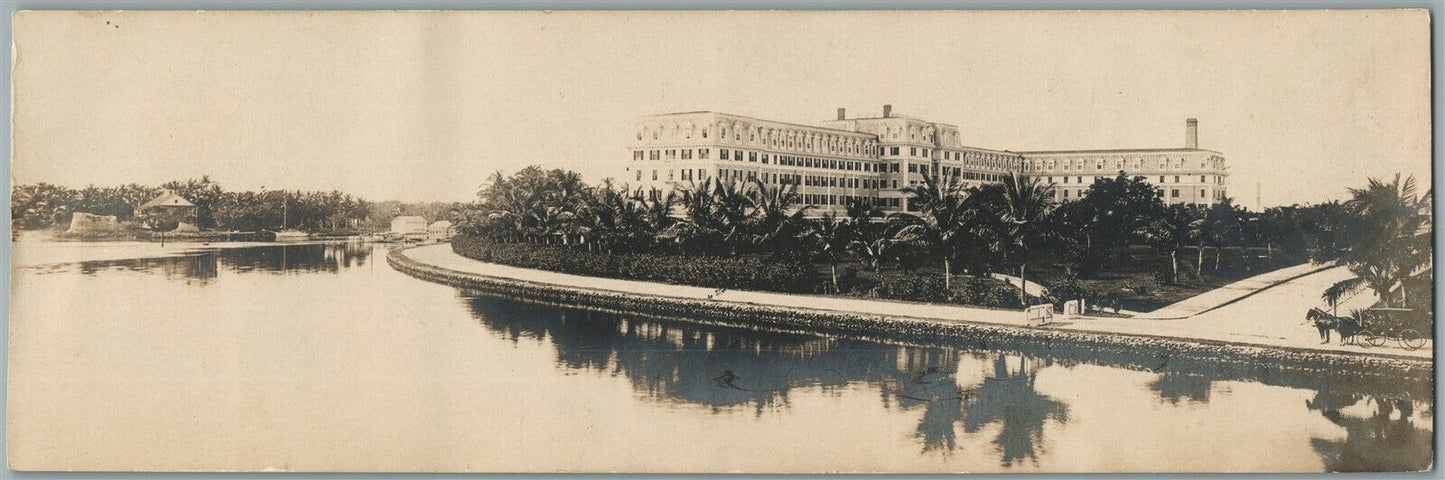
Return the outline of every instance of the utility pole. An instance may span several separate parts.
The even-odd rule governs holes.
[[[1257,181],[1256,184],[1256,211],[1263,211],[1261,197],[1262,199],[1261,188],[1261,183]]]

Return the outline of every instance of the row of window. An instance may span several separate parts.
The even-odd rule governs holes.
[[[742,161],[796,167],[877,173],[880,169],[879,163],[788,155],[771,155],[765,152],[718,149],[718,160]],[[652,160],[690,160],[695,158],[699,160],[709,160],[711,149],[695,149],[634,150],[633,161]]]
[[[868,162],[843,160],[787,155],[776,155],[771,158],[769,154],[751,151],[719,149],[719,159],[724,160],[759,162],[763,164],[769,164],[776,160],[778,165],[796,167],[828,169],[877,173],[898,173],[901,167],[900,163],[894,162],[883,164]],[[711,149],[686,149],[638,150],[634,151],[634,160],[639,161],[644,160],[644,154],[648,160],[690,160],[695,158],[701,160],[709,160]],[[1002,179],[1002,175],[964,171],[956,167],[942,166],[943,175],[959,175],[965,179],[997,181]],[[1212,177],[1212,182],[1220,185],[1224,184],[1224,175],[1200,175],[1199,183],[1210,183]],[[907,169],[909,173],[928,173],[928,166],[910,162]],[[1169,176],[1159,175],[1157,183],[1164,184]],[[1181,183],[1181,176],[1174,174],[1172,183]],[[1062,183],[1070,183],[1070,176],[1062,176]],[[1075,176],[1075,183],[1083,183],[1083,176]],[[1098,181],[1103,176],[1093,176],[1093,181]],[[1054,182],[1056,178],[1049,176],[1047,181]],[[938,170],[934,169],[932,173],[937,176]]]
[[[1046,177],[1046,183],[1058,183],[1065,184],[1076,183],[1080,184],[1084,183],[1084,176],[1076,176],[1072,177],[1068,176],[1058,177],[1061,181],[1057,180],[1055,176]],[[1161,175],[1157,177],[1157,184],[1163,184],[1168,183],[1169,176]],[[1101,181],[1106,178],[1113,178],[1106,176],[1089,176],[1091,182],[1096,183]],[[1204,175],[1199,175],[1199,183],[1209,183],[1208,176]],[[1172,178],[1172,183],[1182,183],[1181,176],[1175,174]],[[1219,184],[1223,184],[1223,177],[1215,176],[1215,183]]]
[[[1050,191],[1050,198],[1059,199],[1057,198],[1067,199],[1071,198],[1071,191],[1074,195],[1074,198],[1081,198],[1085,196],[1087,189],[1075,189],[1057,188]],[[1222,190],[1215,190],[1212,196],[1209,195],[1206,189],[1200,189],[1199,194],[1197,198],[1203,198],[1207,196],[1211,196],[1213,200],[1218,201],[1225,199],[1225,192]],[[1174,189],[1169,189],[1167,197],[1173,199],[1181,198],[1181,190],[1176,188]]]
[[[665,150],[652,150],[648,151],[638,150],[634,151],[633,160],[638,161],[644,160],[644,156],[649,160],[690,160],[694,158],[694,149],[667,149]],[[698,149],[696,152],[696,158],[702,160],[709,159],[710,149]]]
[[[875,179],[793,174],[785,173],[748,171],[733,169],[718,169],[719,178],[737,180],[758,178],[767,184],[786,185],[791,184],[808,187],[851,188],[879,189],[886,185],[884,181]],[[664,180],[671,181],[700,181],[707,178],[707,169],[692,169],[668,170],[651,169],[649,178],[654,181]],[[639,168],[635,173],[635,181],[644,181],[645,171]],[[897,184],[895,179],[894,188]]]
[[[990,157],[980,158],[976,156],[968,157],[963,152],[945,151],[943,153],[943,160],[956,161],[966,161],[973,166],[980,166],[988,168],[1004,168],[1006,163],[1005,159]],[[908,147],[908,155],[917,157],[930,158],[932,150],[928,148],[912,147]],[[896,156],[900,155],[902,147],[894,146],[887,149],[889,155]]]
[[[1024,162],[1024,171],[1051,171],[1055,170],[1068,171],[1086,171],[1088,161],[1083,159],[1076,159],[1072,160],[1036,160]],[[1158,159],[1156,168],[1160,170],[1171,169],[1178,170],[1184,168],[1184,159]],[[1222,168],[1222,159],[1217,158],[1199,160],[1199,169],[1209,168],[1212,163],[1214,168]],[[1103,171],[1109,162],[1102,159],[1093,160],[1094,171]],[[1125,170],[1125,161],[1121,159],[1114,159],[1112,170]],[[1134,158],[1129,164],[1131,169],[1136,170],[1143,168],[1143,160]]]
[[[844,137],[824,136],[810,136],[806,134],[797,134],[791,135],[777,133],[766,135],[762,143],[778,148],[813,149],[815,145],[822,151],[832,153],[877,155],[877,147],[870,143],[859,143],[859,140],[850,140]],[[693,130],[689,128],[680,128],[674,134],[691,140]],[[757,129],[748,128],[748,142],[757,142],[759,134]],[[662,128],[645,129],[650,131],[652,140],[660,140]],[[742,141],[742,129],[734,128],[730,139],[737,141]],[[718,139],[729,139],[729,128],[721,127]],[[705,127],[701,129],[701,138],[709,139],[709,129]],[[644,140],[644,130],[638,130],[636,140]]]

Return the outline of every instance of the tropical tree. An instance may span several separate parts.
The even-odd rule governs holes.
[[[872,204],[862,201],[852,201],[846,207],[849,236],[848,249],[872,267],[876,276],[881,276],[881,262],[892,248],[894,236],[891,222],[880,221],[883,213]]]
[[[852,240],[852,224],[846,219],[839,218],[836,213],[830,211],[824,213],[822,217],[811,222],[807,231],[806,236],[810,245],[810,251],[822,258],[829,264],[831,282],[834,292],[840,292],[837,270],[837,265],[846,253]]]
[[[1177,284],[1179,280],[1179,268],[1178,255],[1180,250],[1194,242],[1201,231],[1203,222],[1202,215],[1196,207],[1180,204],[1174,204],[1165,208],[1162,215],[1141,228],[1137,233],[1150,245],[1161,252],[1168,252],[1171,262],[1172,282]]]
[[[1242,246],[1245,236],[1245,229],[1241,210],[1232,203],[1232,199],[1226,198],[1222,201],[1211,205],[1206,212],[1204,220],[1204,235],[1203,240],[1215,248],[1216,253],[1214,270],[1218,271],[1220,266],[1220,259],[1224,248],[1234,246]]]
[[[1403,179],[1397,173],[1390,182],[1371,178],[1365,188],[1350,190],[1352,198],[1343,205],[1353,219],[1348,247],[1327,254],[1348,267],[1355,277],[1338,283],[1331,288],[1345,290],[1362,285],[1368,285],[1385,305],[1408,307],[1409,302],[1404,288],[1399,288],[1401,292],[1399,302],[1393,302],[1393,291],[1431,262],[1433,250],[1430,235],[1430,209],[1433,193],[1418,194],[1414,176]]]
[[[725,181],[715,177],[710,177],[700,182],[693,182],[683,188],[678,203],[685,215],[672,228],[668,234],[677,238],[686,250],[707,253],[736,253],[751,242],[748,233],[750,214],[757,202],[752,195],[753,184],[729,180]]]
[[[776,185],[769,185],[755,178],[750,181],[751,187],[746,190],[747,205],[750,209],[746,223],[753,245],[775,254],[791,251],[808,226],[805,216],[811,205],[800,205],[800,199],[794,184]]]
[[[1273,260],[1276,250],[1281,250],[1287,257],[1302,258],[1308,247],[1307,236],[1302,226],[1301,217],[1301,208],[1297,206],[1288,206],[1284,207],[1273,207],[1266,209],[1257,216],[1259,239],[1265,245],[1268,256]]]
[[[1088,251],[1084,260],[1085,270],[1092,272],[1112,262],[1116,262],[1128,252],[1127,247],[1136,240],[1134,233],[1140,228],[1161,215],[1164,206],[1162,190],[1140,176],[1128,177],[1121,171],[1115,178],[1100,178],[1090,186],[1084,198],[1075,203],[1083,203],[1092,217],[1087,227]]]
[[[902,192],[909,195],[909,206],[917,206],[922,215],[903,213],[894,214],[897,218],[906,225],[895,233],[896,242],[935,250],[941,254],[944,271],[945,289],[951,291],[952,261],[957,255],[960,240],[965,234],[966,217],[975,213],[963,207],[966,191],[956,175],[936,177],[924,172],[922,183],[904,188]]]
[[[1053,185],[1044,183],[1039,179],[1032,177],[1022,177],[1014,173],[1003,180],[1004,206],[1001,217],[1004,227],[1000,233],[1005,240],[1006,249],[1014,253],[1008,256],[1014,259],[1019,264],[1020,290],[1020,301],[1027,307],[1026,285],[1027,281],[1026,272],[1031,250],[1040,246],[1049,234],[1046,221],[1052,203],[1051,196]]]
[[[1063,268],[1067,277],[1084,276],[1087,257],[1091,251],[1091,227],[1095,214],[1092,206],[1081,202],[1063,202],[1051,210],[1048,219],[1050,234],[1047,243],[1054,252],[1056,259]]]

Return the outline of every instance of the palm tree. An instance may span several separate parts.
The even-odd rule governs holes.
[[[812,205],[799,205],[800,198],[796,191],[796,185],[790,184],[775,186],[770,186],[755,178],[750,181],[751,187],[746,190],[747,203],[750,208],[747,224],[753,243],[771,252],[778,253],[788,250],[786,243],[802,236],[808,223],[803,218]]]
[[[849,232],[847,249],[857,255],[872,267],[876,276],[881,276],[881,261],[890,249],[893,243],[893,236],[890,231],[891,227],[889,223],[877,221],[883,214],[873,203],[859,200],[849,202],[846,208],[848,216],[846,220]]]
[[[829,263],[832,285],[835,293],[840,292],[836,265],[851,243],[851,232],[850,223],[845,219],[840,219],[834,212],[828,211],[821,218],[811,222],[807,234],[811,244],[811,250],[821,256]]]
[[[1349,289],[1362,284],[1368,285],[1386,306],[1394,306],[1392,292],[1420,269],[1429,264],[1433,253],[1429,228],[1432,193],[1418,194],[1413,176],[1402,179],[1397,173],[1391,182],[1371,178],[1364,189],[1351,189],[1352,198],[1343,205],[1352,218],[1348,244],[1343,250],[1332,253],[1357,277],[1339,282],[1332,289]],[[1408,307],[1408,299],[1404,287],[1401,291],[1399,306]]]
[[[747,243],[747,230],[751,205],[757,203],[752,199],[751,185],[733,181],[723,181],[713,176],[699,182],[694,182],[682,189],[678,202],[685,216],[673,225],[668,234],[676,237],[685,247],[716,254],[720,248],[725,247],[735,254],[740,245]]]
[[[1193,242],[1200,231],[1203,221],[1197,209],[1183,204],[1175,204],[1167,207],[1160,218],[1155,219],[1136,232],[1148,243],[1158,250],[1167,251],[1171,257],[1172,275],[1172,282],[1178,284],[1178,256],[1179,250]]]
[[[958,241],[964,234],[964,217],[974,213],[962,207],[966,192],[956,176],[932,177],[925,171],[922,183],[904,188],[902,192],[910,196],[909,204],[918,206],[922,216],[905,213],[894,214],[896,218],[907,224],[895,234],[895,240],[900,243],[934,248],[942,253],[944,270],[945,290],[951,291],[951,260],[957,254]]]
[[[1240,219],[1240,213],[1233,204],[1231,198],[1225,198],[1224,200],[1211,206],[1206,212],[1204,229],[1205,233],[1205,240],[1215,248],[1216,254],[1215,271],[1219,270],[1222,251],[1225,247],[1241,244],[1244,232]]]
[[[1004,179],[1004,208],[1002,219],[1005,223],[1005,229],[1002,233],[1010,248],[1018,252],[1014,256],[1019,261],[1020,291],[1020,299],[1024,306],[1028,304],[1026,292],[1026,269],[1029,258],[1029,251],[1042,241],[1047,232],[1045,221],[1052,203],[1050,199],[1053,183],[1045,184],[1037,178],[1029,177],[1020,177],[1016,172]]]

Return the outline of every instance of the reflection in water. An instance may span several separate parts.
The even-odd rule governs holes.
[[[1006,357],[999,356],[993,360],[994,374],[986,379],[968,403],[965,421],[965,432],[976,433],[982,426],[993,423],[1002,423],[1002,429],[994,441],[1002,456],[1002,465],[1009,466],[1022,459],[1037,460],[1036,445],[1042,443],[1042,432],[1045,422],[1050,420],[1065,424],[1068,420],[1068,408],[1062,402],[1040,394],[1034,389],[1038,369],[1045,365],[1030,361],[1029,357],[1019,357],[1019,366],[1014,369],[1007,368]]]
[[[1391,396],[1364,395],[1338,390],[1319,390],[1314,399],[1305,401],[1308,409],[1318,411],[1331,422],[1344,428],[1346,436],[1343,440],[1311,438],[1312,447],[1326,460],[1326,467],[1331,471],[1354,472],[1397,471],[1417,471],[1429,468],[1432,462],[1433,441],[1428,418],[1423,420],[1425,429],[1416,425],[1416,403],[1407,398]],[[1347,412],[1343,410],[1363,410],[1363,413]]]
[[[180,279],[192,284],[205,284],[219,275],[222,270],[234,272],[254,272],[274,274],[317,273],[335,273],[344,269],[365,266],[373,253],[371,245],[359,243],[329,243],[321,244],[282,245],[239,248],[199,250],[181,256],[133,259],[88,261],[71,264],[59,264],[33,267],[44,273],[59,273],[78,272],[85,275],[91,275],[108,270],[121,270],[162,274],[167,278]]]
[[[1036,388],[1040,371],[1053,367],[1068,370],[1083,362],[1075,358],[1063,361],[1027,352],[1004,353],[941,347],[895,346],[866,341],[771,332],[625,316],[529,304],[462,291],[468,306],[486,327],[514,341],[524,338],[554,344],[559,367],[625,376],[639,393],[658,401],[704,405],[715,411],[738,406],[751,406],[758,415],[787,408],[789,390],[808,387],[831,388],[860,383],[877,389],[884,408],[923,412],[915,431],[924,451],[950,452],[959,447],[959,426],[966,435],[997,431],[990,439],[1000,464],[1008,468],[1025,461],[1035,464],[1050,442],[1044,436],[1046,424],[1068,425],[1071,410],[1064,400],[1040,393]],[[1327,405],[1339,404],[1320,389],[1320,399],[1308,405],[1348,431],[1345,440],[1312,440],[1330,470],[1417,470],[1428,466],[1432,457],[1429,430],[1413,427],[1406,413],[1391,421],[1388,413],[1365,418],[1344,417]],[[1157,377],[1145,385],[1168,405],[1208,405],[1213,382],[1208,367],[1177,360],[1136,366],[1132,369],[1157,372]],[[1296,388],[1329,381],[1266,373],[1255,381],[1279,382]],[[1404,405],[1399,410],[1413,408],[1416,389],[1393,392],[1397,397],[1383,405]],[[982,380],[960,383],[958,371],[981,371]],[[1359,394],[1344,398],[1343,406],[1354,404]]]
[[[1213,381],[1207,376],[1198,374],[1166,370],[1155,380],[1149,384],[1149,388],[1158,393],[1161,399],[1172,404],[1178,404],[1182,401],[1188,401],[1207,404]]]
[[[439,343],[431,335],[473,339],[452,348],[477,350],[489,368],[558,376],[554,380],[579,375],[617,386],[623,402],[581,394],[576,403],[550,396],[557,411],[604,408],[626,421],[699,429],[680,433],[698,448],[722,448],[728,441],[774,442],[731,414],[784,429],[815,430],[820,412],[829,415],[826,421],[846,424],[856,443],[914,455],[898,464],[1008,470],[1081,468],[1059,458],[1107,454],[1122,448],[1139,458],[1115,458],[1117,469],[1138,465],[1162,470],[1200,469],[1175,457],[1206,456],[1195,449],[1218,446],[1245,451],[1204,468],[1261,468],[1248,462],[1275,451],[1255,447],[1278,439],[1246,433],[1236,439],[1233,418],[1254,412],[1276,423],[1259,427],[1289,440],[1296,458],[1262,465],[1304,470],[1419,470],[1432,465],[1432,384],[1269,369],[1269,365],[1228,365],[1172,359],[1151,352],[1102,352],[1088,349],[1029,349],[947,342],[917,347],[841,337],[781,333],[523,303],[462,290],[460,306],[442,288],[374,264],[386,250],[365,244],[283,245],[192,252],[179,257],[89,262],[21,269],[43,275],[79,274],[98,281],[92,286],[52,276],[48,282],[30,278],[34,289],[73,284],[81,297],[122,294],[145,278],[147,294],[163,291],[176,305],[211,305],[217,297],[258,304],[257,316],[286,319],[280,323],[256,322],[285,333],[274,338],[370,338],[351,345],[384,351],[393,337],[410,338],[413,343],[395,342],[403,359]],[[227,338],[243,328],[229,322],[183,322],[199,339]],[[486,368],[462,351],[432,352],[467,375]],[[494,399],[460,395],[455,411],[484,412],[507,406]],[[306,303],[313,309],[291,316],[296,306],[271,298],[279,294],[330,301]],[[316,359],[309,341],[253,340],[267,345],[291,346]],[[727,430],[701,435],[709,418],[728,422]],[[346,337],[367,324],[392,335]],[[607,437],[622,447],[647,444],[632,439]],[[419,293],[441,289],[431,302],[412,298]],[[417,371],[408,363],[397,368],[403,375]],[[86,371],[108,363],[93,358]],[[1161,434],[1178,440],[1161,446]]]

